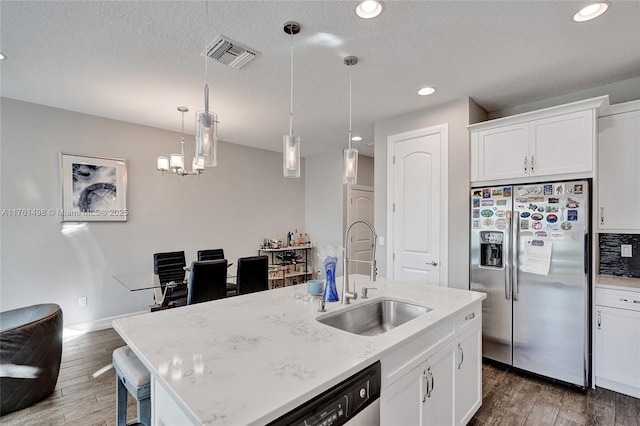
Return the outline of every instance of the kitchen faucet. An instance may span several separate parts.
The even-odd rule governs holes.
[[[376,231],[371,223],[363,219],[359,219],[352,222],[347,228],[345,235],[345,247],[343,259],[343,270],[344,276],[342,290],[342,304],[350,304],[350,299],[357,300],[357,293],[354,288],[353,292],[349,290],[348,267],[349,261],[364,263],[369,263],[371,268],[370,271],[371,280],[375,282],[376,281],[377,271],[375,256],[377,237]],[[349,236],[351,228],[358,223],[362,223],[369,227],[373,238],[371,261],[366,261],[348,258],[349,248]]]

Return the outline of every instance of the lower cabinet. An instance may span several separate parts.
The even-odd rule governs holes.
[[[596,288],[595,349],[595,385],[635,397],[640,399],[640,293],[631,291],[607,290]]]
[[[420,359],[420,363],[382,389],[381,396],[381,425],[405,426],[428,425],[440,426],[447,425],[466,425],[480,407],[482,394],[481,369],[481,319],[477,315],[473,324],[463,330],[461,329],[443,346],[427,353]],[[411,354],[406,355],[411,359]]]

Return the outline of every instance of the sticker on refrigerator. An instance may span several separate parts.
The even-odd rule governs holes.
[[[553,185],[549,184],[545,184],[544,187],[543,194],[546,195],[553,195]]]
[[[578,208],[579,206],[579,202],[569,197],[567,201],[566,207],[571,208]]]
[[[529,228],[529,220],[527,219],[520,221],[520,229],[523,230],[528,230]]]
[[[538,195],[542,193],[542,188],[539,186],[535,186],[530,189],[530,194],[534,195]]]
[[[484,217],[492,217],[494,213],[493,212],[493,211],[489,209],[485,209],[480,212],[480,214]]]
[[[564,184],[559,184],[555,186],[555,191],[554,191],[556,195],[563,195],[565,191],[565,189]]]
[[[486,227],[490,227],[494,225],[494,221],[492,219],[486,218],[484,220],[483,218],[482,224]]]
[[[561,226],[557,223],[548,223],[547,225],[547,229],[550,230],[558,230],[560,227]]]
[[[494,204],[494,200],[490,199],[483,199],[481,202],[481,206],[493,206]]]
[[[562,232],[552,232],[551,234],[551,238],[554,239],[564,239],[564,233]]]
[[[482,190],[482,197],[485,198],[490,198],[491,196],[491,190],[488,188],[486,188]]]
[[[528,190],[523,188],[524,187],[517,187],[515,191],[515,195],[518,196],[524,196],[529,194],[529,192]]]
[[[548,202],[551,204],[555,204],[559,203],[559,198],[551,197],[549,197]]]
[[[526,212],[522,212],[520,215],[521,218],[529,218],[531,214],[529,213],[531,212],[524,211]]]
[[[574,194],[583,194],[583,185],[581,184],[575,184],[574,187]]]
[[[506,228],[506,220],[504,219],[499,219],[495,220],[495,227],[500,230],[502,230]]]
[[[505,199],[499,199],[501,200],[496,200],[496,205],[501,206],[506,206],[507,204],[507,200]]]
[[[496,217],[505,217],[506,212],[504,211],[506,210],[497,210],[495,213]]]
[[[543,215],[540,213],[535,213],[531,215],[531,219],[537,221],[539,221],[543,219]]]
[[[503,187],[503,197],[507,198],[511,197],[511,187]]]
[[[472,228],[475,229],[479,229],[480,227],[480,221],[478,220],[473,220],[472,223]]]
[[[543,196],[530,196],[532,197],[528,197],[528,201],[531,202],[544,202],[544,200],[545,200]]]
[[[543,226],[541,222],[537,221],[536,221],[532,223],[532,228],[536,230],[538,230],[542,229]]]
[[[475,197],[482,197],[483,195],[483,191],[481,190],[473,190],[472,196]]]
[[[480,210],[478,209],[473,209],[472,212],[472,218],[479,218],[480,216]]]
[[[548,205],[545,209],[546,213],[557,213],[559,210],[558,206],[554,206]]]
[[[501,188],[493,188],[492,191],[492,196],[495,197],[502,197],[503,195],[503,189]]]
[[[537,231],[536,233],[535,231],[535,236],[540,237],[547,237],[547,233],[544,231]]]
[[[480,207],[480,199],[478,198],[473,198],[472,203],[474,208],[475,207]]]
[[[561,225],[561,229],[567,231],[565,230],[570,230],[572,228],[572,224],[569,222],[563,222]]]
[[[558,218],[556,214],[549,214],[548,216],[547,214],[546,221],[549,223],[554,223],[558,221]]]
[[[578,219],[578,210],[573,210],[569,209],[571,210],[567,210],[567,220],[570,221],[577,221]]]

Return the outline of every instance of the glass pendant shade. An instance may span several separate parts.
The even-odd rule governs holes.
[[[300,135],[288,134],[283,136],[283,167],[284,177],[289,178],[299,178],[301,169],[300,164]]]
[[[217,164],[217,117],[214,113],[203,111],[196,112],[196,129],[195,133],[196,145],[196,156],[198,163],[203,165],[203,167],[215,167]]]
[[[182,155],[178,154],[171,154],[170,159],[170,168],[173,169],[183,169],[184,167],[184,158]]]
[[[192,165],[192,170],[195,172],[200,171],[200,172],[204,171],[204,161],[202,158],[194,157],[193,156]]]
[[[165,156],[159,156],[157,159],[157,170],[160,171],[169,171],[169,158]]]
[[[348,148],[344,150],[344,161],[343,180],[343,184],[357,184],[358,153],[357,149]]]

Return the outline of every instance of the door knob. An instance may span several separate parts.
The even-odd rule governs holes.
[[[434,261],[430,262],[431,263],[427,262],[427,264],[429,264],[433,266],[438,266],[438,262]]]

